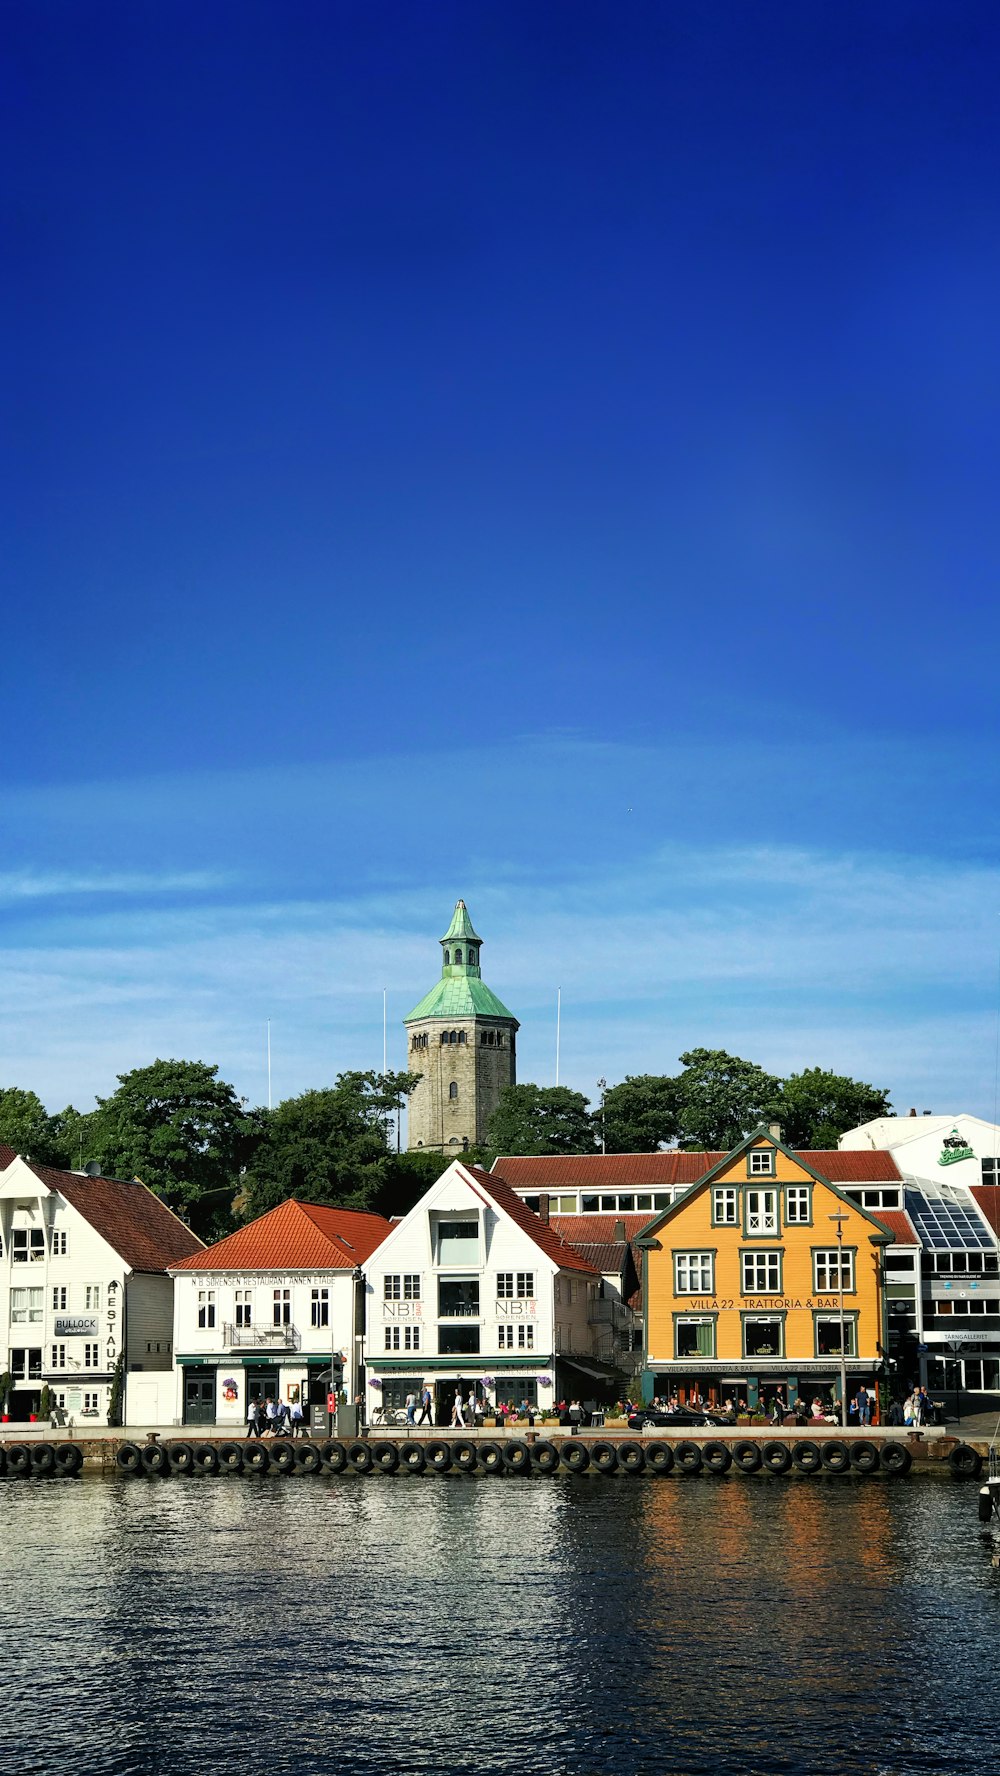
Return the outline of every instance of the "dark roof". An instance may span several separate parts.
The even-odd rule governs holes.
[[[1000,1185],[971,1185],[971,1194],[994,1234],[1000,1235]]]
[[[568,1244],[551,1225],[543,1222],[523,1201],[495,1171],[488,1172],[471,1165],[462,1165],[469,1179],[482,1189],[559,1267],[594,1274],[594,1266],[572,1246]]]
[[[897,1245],[920,1246],[920,1240],[909,1217],[904,1210],[895,1210],[880,1208],[871,1211],[874,1218],[893,1235],[893,1243]]]
[[[568,1189],[597,1189],[674,1188],[693,1185],[728,1156],[723,1152],[683,1152],[673,1150],[648,1154],[560,1156],[499,1156],[493,1168],[516,1190],[557,1192]],[[796,1150],[796,1156],[834,1185],[902,1181],[892,1153],[882,1150]]]
[[[304,1270],[353,1270],[371,1255],[390,1232],[390,1223],[379,1214],[304,1203],[291,1198],[211,1246],[182,1260],[175,1269],[199,1271]]]
[[[30,1170],[47,1188],[62,1195],[134,1271],[161,1272],[192,1253],[203,1250],[203,1242],[155,1194],[140,1182],[94,1177],[31,1164]]]

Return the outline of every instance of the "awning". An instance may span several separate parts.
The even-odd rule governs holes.
[[[609,1381],[621,1373],[611,1366],[597,1367],[580,1359],[560,1355],[556,1360],[560,1367],[569,1367],[591,1379],[601,1382]]]

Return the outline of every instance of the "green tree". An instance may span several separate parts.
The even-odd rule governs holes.
[[[670,1076],[626,1076],[624,1081],[607,1089],[604,1100],[604,1138],[607,1151],[612,1153],[653,1152],[675,1140],[678,1134],[678,1080]],[[601,1114],[598,1110],[594,1118],[598,1140],[601,1135]]]
[[[72,1122],[83,1123],[87,1120],[71,1107],[58,1115],[50,1116],[39,1098],[33,1091],[15,1087],[0,1088],[0,1141],[37,1163],[58,1167],[79,1164],[79,1159],[71,1156],[73,1143],[70,1134]]]
[[[698,1048],[681,1055],[683,1070],[677,1077],[679,1142],[683,1148],[729,1150],[760,1124],[780,1115],[781,1082],[754,1063],[730,1055],[724,1051]]]
[[[531,1155],[593,1152],[595,1144],[593,1124],[585,1095],[563,1087],[540,1088],[532,1083],[505,1087],[487,1128],[488,1148],[492,1154]]]
[[[420,1076],[413,1074],[352,1071],[339,1075],[332,1087],[309,1091],[284,1101],[265,1117],[263,1136],[244,1180],[239,1202],[240,1214],[249,1220],[288,1198],[359,1208],[370,1208],[400,1167],[402,1157],[389,1152],[388,1135],[389,1123]]]
[[[809,1068],[784,1080],[777,1112],[786,1144],[794,1147],[824,1149],[835,1148],[839,1137],[847,1130],[876,1117],[891,1114],[890,1093],[868,1084],[818,1068]]]
[[[187,1211],[208,1193],[228,1189],[235,1195],[241,1169],[247,1163],[261,1137],[263,1112],[248,1110],[231,1085],[217,1078],[218,1068],[204,1063],[157,1059],[152,1065],[119,1076],[119,1089],[108,1099],[100,1099],[89,1130],[93,1152],[107,1175],[139,1178],[174,1208]]]

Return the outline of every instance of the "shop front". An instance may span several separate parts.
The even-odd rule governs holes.
[[[668,1364],[643,1372],[643,1399],[676,1400],[679,1405],[704,1405],[710,1409],[755,1412],[793,1411],[801,1398],[810,1410],[814,1399],[818,1398],[826,1410],[840,1409],[841,1377],[838,1363],[801,1361],[795,1364],[728,1363]],[[876,1397],[884,1366],[856,1360],[845,1363],[848,1403],[862,1384],[871,1396]]]

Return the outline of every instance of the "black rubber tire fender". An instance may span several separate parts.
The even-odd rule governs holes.
[[[960,1443],[949,1453],[948,1462],[952,1474],[959,1478],[978,1478],[982,1470],[982,1456],[966,1443]]]
[[[818,1472],[822,1465],[820,1451],[818,1445],[809,1439],[795,1443],[792,1449],[793,1462],[798,1469],[805,1474],[812,1474]]]
[[[792,1453],[786,1443],[775,1441],[766,1442],[761,1451],[763,1467],[767,1472],[778,1475],[787,1473],[792,1465]]]
[[[852,1467],[857,1473],[864,1474],[876,1473],[880,1465],[878,1448],[872,1443],[867,1441],[851,1442],[849,1453]]]
[[[324,1468],[329,1472],[342,1473],[347,1465],[347,1456],[344,1444],[332,1438],[324,1443],[321,1450],[321,1456]]]
[[[649,1442],[644,1446],[645,1460],[647,1470],[659,1476],[666,1476],[673,1472],[674,1464],[674,1450],[668,1442]]]
[[[32,1474],[45,1475],[50,1474],[54,1471],[55,1459],[54,1446],[46,1441],[30,1446],[30,1456],[31,1470]]]
[[[311,1474],[318,1472],[322,1466],[322,1458],[319,1450],[312,1441],[304,1440],[293,1443],[294,1460],[296,1469],[302,1473]]]
[[[194,1445],[192,1449],[192,1470],[195,1474],[203,1476],[213,1476],[218,1474],[220,1465],[217,1445],[213,1443],[203,1442]]]
[[[517,1474],[530,1474],[532,1465],[530,1449],[528,1445],[519,1439],[505,1441],[502,1447],[502,1459],[504,1468],[509,1472]]]
[[[703,1456],[701,1448],[696,1442],[689,1440],[683,1440],[675,1445],[674,1452],[674,1465],[680,1473],[693,1475],[700,1474],[703,1466]]]
[[[450,1451],[453,1465],[464,1473],[472,1473],[477,1469],[479,1457],[477,1445],[473,1441],[460,1439],[450,1445]]]
[[[485,1473],[492,1476],[500,1474],[504,1471],[504,1463],[502,1447],[498,1443],[491,1441],[485,1441],[478,1446],[478,1457],[479,1463]]]
[[[26,1444],[15,1444],[7,1447],[6,1453],[8,1474],[14,1477],[22,1477],[27,1475],[31,1472],[30,1449]]]
[[[646,1466],[646,1455],[640,1443],[622,1443],[617,1448],[618,1465],[626,1475],[638,1475],[644,1473]]]
[[[6,1451],[3,1446],[0,1446],[0,1478],[6,1473],[7,1467],[7,1458]]]
[[[617,1451],[612,1443],[605,1440],[597,1440],[590,1447],[591,1463],[595,1470],[601,1473],[610,1474],[616,1472],[619,1464]]]
[[[394,1443],[387,1441],[379,1441],[372,1448],[373,1465],[382,1472],[391,1475],[396,1473],[400,1464],[399,1450]]]
[[[221,1472],[240,1474],[244,1466],[245,1452],[242,1444],[229,1439],[218,1446],[219,1463]]]
[[[533,1467],[542,1474],[551,1474],[559,1468],[559,1452],[556,1446],[549,1441],[542,1439],[533,1446]]]
[[[244,1471],[259,1474],[266,1474],[270,1469],[270,1455],[266,1446],[258,1439],[248,1444],[244,1453],[243,1463]]]
[[[746,1474],[755,1474],[759,1472],[763,1464],[763,1460],[760,1446],[757,1442],[750,1440],[741,1440],[733,1446],[733,1457],[735,1466],[742,1472]]]
[[[352,1471],[364,1475],[370,1474],[374,1465],[371,1447],[368,1442],[361,1440],[355,1440],[347,1446],[347,1462]]]
[[[443,1439],[431,1439],[426,1446],[426,1458],[428,1466],[436,1473],[445,1473],[451,1470],[452,1462],[452,1451],[450,1445]]]
[[[846,1444],[837,1438],[820,1443],[821,1462],[824,1469],[830,1473],[843,1474],[849,1471],[850,1463],[850,1457]]]
[[[268,1451],[271,1465],[278,1473],[288,1474],[293,1471],[295,1464],[295,1457],[293,1444],[286,1440],[275,1440],[268,1445]]]
[[[705,1470],[710,1473],[720,1475],[727,1473],[732,1465],[732,1452],[726,1443],[720,1440],[712,1440],[703,1446],[702,1454]]]
[[[912,1454],[908,1447],[901,1441],[888,1441],[883,1446],[881,1453],[881,1464],[884,1472],[895,1476],[908,1474],[912,1466]]]
[[[193,1463],[193,1454],[191,1445],[183,1441],[172,1441],[167,1446],[167,1454],[171,1472],[175,1474],[186,1475],[192,1471]]]
[[[590,1452],[586,1445],[574,1439],[567,1438],[562,1444],[561,1455],[561,1460],[564,1466],[571,1472],[584,1472],[590,1467]]]
[[[169,1472],[169,1460],[166,1449],[160,1443],[148,1443],[141,1448],[141,1460],[143,1472],[150,1476],[162,1476]]]
[[[409,1473],[415,1476],[423,1475],[426,1469],[426,1457],[422,1443],[414,1439],[403,1444],[400,1450],[400,1458],[401,1466]]]
[[[65,1442],[56,1446],[54,1457],[55,1461],[55,1470],[61,1477],[74,1477],[81,1472],[83,1465],[83,1450],[73,1442]]]
[[[138,1473],[142,1467],[141,1452],[138,1446],[130,1442],[124,1442],[117,1450],[115,1460],[118,1469],[127,1473]]]

